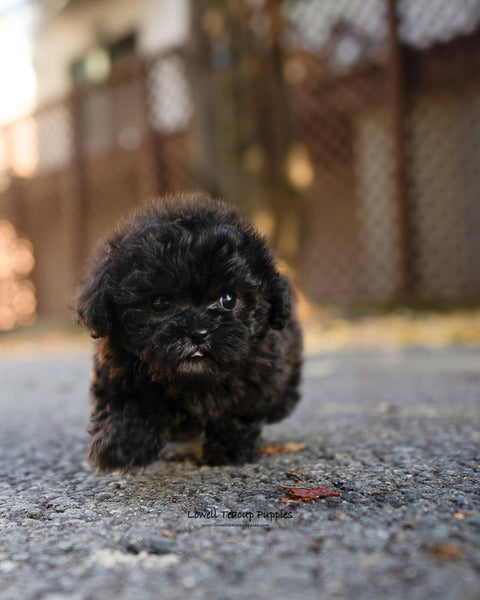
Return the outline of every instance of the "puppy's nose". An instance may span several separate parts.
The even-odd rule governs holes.
[[[193,343],[199,344],[205,341],[209,335],[208,330],[204,329],[198,329],[190,332],[189,335],[190,338]]]

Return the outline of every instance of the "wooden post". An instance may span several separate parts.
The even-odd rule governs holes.
[[[405,298],[411,294],[413,282],[412,275],[412,252],[410,234],[408,195],[406,176],[406,160],[404,123],[406,108],[405,67],[403,53],[398,31],[397,0],[387,0],[389,33],[388,42],[388,62],[387,81],[389,96],[393,145],[394,176],[394,191],[397,210],[399,241],[399,262],[400,276],[398,288],[398,295]]]

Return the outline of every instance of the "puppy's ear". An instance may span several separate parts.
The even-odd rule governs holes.
[[[275,271],[275,275],[271,279],[267,288],[267,298],[271,306],[271,310],[269,319],[271,327],[274,329],[280,330],[284,328],[291,314],[292,306],[292,294],[290,285],[287,278]]]
[[[92,337],[97,338],[107,336],[112,327],[112,311],[108,288],[108,268],[109,259],[108,250],[104,254],[95,264],[93,270],[81,290],[76,303],[76,308],[78,323],[88,329]]]

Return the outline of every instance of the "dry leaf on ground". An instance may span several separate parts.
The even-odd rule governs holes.
[[[162,530],[162,536],[170,538],[172,538],[174,537],[174,533],[168,530]]]
[[[340,494],[326,487],[317,486],[312,488],[301,488],[293,486],[281,486],[288,490],[289,497],[281,498],[282,502],[286,503],[291,502],[309,502],[313,500],[323,499],[335,496],[340,496]]]
[[[463,520],[467,518],[473,517],[475,515],[472,513],[467,513],[459,512],[455,512],[453,516],[455,519],[459,520]]]
[[[292,442],[288,442],[282,446],[278,444],[274,443],[268,445],[261,448],[261,453],[269,455],[285,455],[289,454],[293,452],[297,452],[305,448],[305,444]]]
[[[433,546],[432,551],[433,556],[437,559],[444,560],[457,560],[461,558],[462,552],[460,548],[454,544],[447,542],[438,543]]]

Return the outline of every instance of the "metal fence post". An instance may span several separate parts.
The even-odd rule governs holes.
[[[74,263],[77,274],[82,271],[82,266],[86,258],[88,245],[88,210],[85,167],[82,144],[82,117],[80,109],[80,101],[81,97],[79,93],[75,91],[71,94],[69,101],[71,113],[72,125],[72,178],[73,184],[72,205],[71,209],[75,214],[74,218],[77,224],[74,238],[72,242],[74,245]]]
[[[398,222],[399,266],[400,274],[398,288],[398,297],[406,297],[411,293],[413,281],[412,276],[412,254],[410,230],[408,195],[406,175],[405,122],[406,107],[407,103],[405,81],[405,67],[403,53],[398,28],[399,21],[397,10],[398,0],[387,0],[389,34],[388,39],[388,60],[387,83],[389,96],[393,145],[394,183],[394,191]]]

